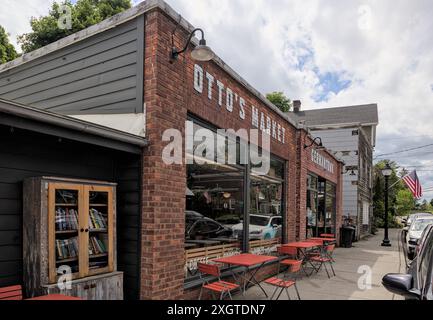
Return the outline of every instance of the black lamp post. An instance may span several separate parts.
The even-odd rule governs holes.
[[[384,238],[381,245],[386,247],[390,247],[391,245],[390,241],[388,237],[388,197],[389,181],[389,177],[390,177],[392,173],[392,169],[389,164],[388,162],[383,170],[382,168],[382,175],[384,176],[385,180],[385,213],[384,230]]]

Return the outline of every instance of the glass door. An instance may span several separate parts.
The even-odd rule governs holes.
[[[49,248],[49,277],[51,283],[55,283],[59,275],[72,274],[73,279],[83,275],[82,262],[80,259],[80,245],[82,242],[82,237],[79,231],[82,224],[80,217],[83,210],[83,204],[80,200],[81,190],[80,186],[69,184],[56,184],[54,183],[49,185],[48,205],[49,211],[48,219],[50,220],[48,224]]]
[[[86,220],[88,223],[88,249],[86,257],[88,272],[89,275],[110,272],[113,270],[113,222],[112,220],[113,214],[112,187],[94,186],[84,186],[84,195],[86,210]]]

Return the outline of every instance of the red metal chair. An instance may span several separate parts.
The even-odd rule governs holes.
[[[22,293],[22,289],[21,285],[14,285],[16,286],[12,286],[0,288],[0,300],[23,300]]]
[[[233,291],[240,288],[239,284],[235,284],[230,282],[222,281],[220,277],[221,277],[220,266],[212,264],[198,263],[198,269],[200,273],[200,278],[203,282],[200,292],[199,296],[199,300],[201,300],[202,294],[204,289],[210,290],[214,299],[216,299],[215,294],[216,293],[220,294],[219,300],[221,300],[227,295],[232,299],[231,291]],[[216,277],[219,281],[210,282],[209,279],[202,279],[206,275],[210,275]]]
[[[324,266],[327,274],[329,279],[330,277],[330,273],[329,275],[328,269],[326,265],[327,263],[330,265],[333,275],[336,276],[333,266],[334,261],[332,257],[333,252],[335,248],[335,244],[333,244],[325,247],[321,254],[322,255],[311,257],[310,260],[313,264],[314,269],[318,273],[320,270],[322,266]],[[316,264],[319,266],[315,267],[314,265]]]
[[[277,293],[279,289],[280,291],[276,299],[277,300],[279,299],[283,291],[285,291],[289,300],[291,300],[289,293],[288,288],[294,286],[298,299],[301,300],[299,292],[296,283],[297,276],[301,269],[302,263],[301,259],[291,264],[287,272],[292,276],[287,279],[286,274],[283,275],[283,278],[275,277],[270,278],[264,281],[268,284],[276,287],[270,299],[271,301]]]
[[[280,262],[281,265],[290,267],[291,266],[299,261],[297,258],[298,253],[297,252],[297,248],[291,247],[287,247],[281,246],[277,248],[278,255],[281,256],[288,256],[288,258],[281,261]]]

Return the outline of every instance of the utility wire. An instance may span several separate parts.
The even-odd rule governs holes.
[[[374,159],[378,159],[376,158],[381,157],[391,155],[398,154],[415,150],[417,150],[425,148],[432,146],[433,146],[433,143],[430,144],[421,146],[407,149],[402,150],[394,152],[381,154],[377,155],[376,155]]]

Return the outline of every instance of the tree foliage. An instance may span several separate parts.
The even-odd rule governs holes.
[[[396,198],[396,212],[401,216],[405,216],[409,214],[416,206],[416,202],[411,192],[407,189],[402,189],[398,191]]]
[[[0,27],[0,64],[2,64],[12,60],[16,58],[17,57],[17,53],[14,47],[9,41],[9,36],[6,31],[1,25]]]
[[[274,92],[266,94],[266,98],[276,106],[283,112],[289,112],[291,108],[292,102],[290,99],[285,96],[283,92]]]
[[[17,38],[20,44],[23,52],[29,52],[35,50],[88,27],[98,23],[106,19],[131,7],[131,0],[79,0],[73,5],[70,0],[65,0],[60,3],[54,2],[48,15],[38,18],[32,17],[30,21],[32,32],[21,35]],[[71,29],[66,29],[59,28],[58,22],[64,14],[60,8],[61,5],[68,5],[71,9]]]
[[[412,194],[401,179],[404,175],[408,174],[408,171],[404,169],[400,169],[396,162],[388,160],[384,160],[375,164],[374,169],[373,201],[374,215],[377,227],[381,227],[384,220],[384,216],[385,212],[384,208],[385,192],[385,180],[381,171],[385,166],[388,161],[393,171],[392,174],[389,178],[389,186],[391,186],[388,193],[389,212],[389,218],[392,226],[395,216],[404,216],[409,214],[413,211],[430,211],[432,206],[425,199],[423,202],[419,203],[415,200]]]

